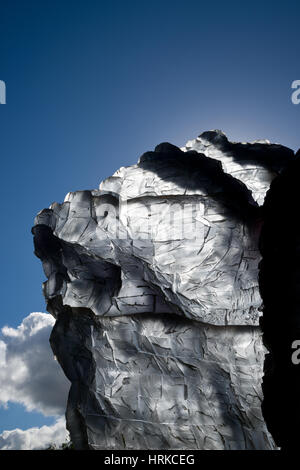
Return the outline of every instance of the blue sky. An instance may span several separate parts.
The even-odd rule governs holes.
[[[296,150],[300,147],[300,107],[291,103],[291,82],[300,78],[299,1],[204,2],[197,0],[75,0],[34,1],[30,0],[0,0],[0,79],[5,81],[7,89],[7,105],[0,105],[1,193],[0,199],[2,260],[1,279],[2,296],[0,326],[17,327],[30,312],[46,312],[40,286],[45,277],[39,260],[34,257],[30,230],[36,213],[54,201],[62,201],[68,191],[98,187],[99,183],[121,166],[133,164],[143,152],[163,141],[169,141],[180,146],[203,131],[215,128],[224,130],[230,139],[243,141],[264,138],[284,144]],[[39,415],[25,413],[20,405],[12,405],[6,410],[0,409],[0,431],[11,428],[19,420],[18,427],[25,428],[48,421]]]

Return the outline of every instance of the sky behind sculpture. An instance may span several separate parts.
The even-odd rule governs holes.
[[[295,1],[279,2],[203,2],[196,0],[136,1],[130,0],[42,1],[3,0],[0,9],[0,80],[6,84],[6,104],[0,104],[0,116],[2,168],[1,174],[2,260],[1,278],[2,296],[0,326],[9,325],[15,328],[32,312],[46,312],[40,286],[45,277],[39,262],[34,256],[30,230],[36,213],[54,201],[61,202],[67,192],[79,189],[97,188],[100,181],[120,167],[133,164],[144,151],[151,150],[160,142],[167,140],[180,147],[206,129],[220,128],[233,140],[242,141],[265,138],[298,150],[299,140],[300,106],[291,103],[292,82],[300,78],[298,59],[300,50],[298,27],[299,3]],[[20,416],[18,427],[29,427],[28,415],[12,405],[7,411],[0,410],[0,432]],[[32,418],[32,425],[43,423],[42,419]]]

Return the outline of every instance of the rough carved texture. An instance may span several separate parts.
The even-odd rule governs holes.
[[[101,184],[99,190],[70,192],[62,205],[55,203],[38,214],[33,229],[36,255],[42,259],[47,280],[44,289],[48,309],[57,319],[51,338],[52,349],[72,384],[67,407],[67,424],[76,447],[96,449],[270,449],[275,447],[261,413],[261,384],[265,352],[259,322],[262,306],[258,285],[258,240],[261,224],[261,204],[271,181],[293,157],[293,152],[284,147],[266,142],[247,144],[230,143],[221,131],[210,131],[191,141],[181,150],[171,144],[163,143],[141,157],[137,165],[120,169]]]

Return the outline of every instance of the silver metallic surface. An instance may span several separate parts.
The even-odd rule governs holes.
[[[42,259],[47,280],[43,287],[49,311],[58,319],[50,341],[54,352],[72,384],[67,413],[68,426],[76,447],[99,449],[272,449],[275,445],[265,426],[260,407],[264,354],[259,325],[262,304],[258,288],[258,264],[259,206],[271,181],[284,164],[281,155],[292,158],[292,150],[266,143],[252,144],[230,144],[224,134],[211,131],[188,143],[183,152],[169,144],[161,144],[155,151],[144,154],[137,165],[121,169],[101,184],[99,190],[68,193],[63,204],[55,203],[38,214],[35,221],[36,254]],[[247,145],[246,159],[238,160],[241,145]],[[258,162],[262,155],[263,165]]]

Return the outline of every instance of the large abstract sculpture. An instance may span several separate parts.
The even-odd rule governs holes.
[[[249,144],[231,143],[221,131],[210,131],[187,143],[183,150],[165,142],[142,156],[137,165],[120,169],[111,177],[102,182],[99,190],[83,191],[68,194],[63,204],[55,203],[37,215],[33,229],[36,255],[42,260],[47,280],[44,284],[47,309],[57,319],[50,340],[53,351],[71,383],[67,412],[67,425],[76,449],[274,449],[275,444],[268,430],[261,411],[263,366],[265,354],[259,323],[263,308],[258,282],[258,267],[261,257],[258,244],[263,217],[261,205],[272,180],[295,158],[293,152],[285,147],[263,141]]]

